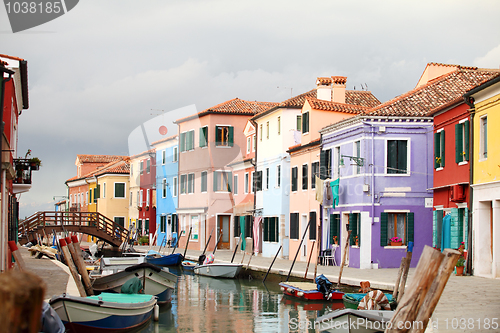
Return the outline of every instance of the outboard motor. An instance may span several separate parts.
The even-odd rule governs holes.
[[[326,300],[327,299],[328,299],[330,295],[330,290],[333,284],[322,274],[318,276],[317,276],[315,280],[315,281],[317,285],[317,290],[323,294]]]
[[[203,265],[204,261],[205,261],[206,257],[205,255],[200,255],[198,260],[198,264],[201,265]]]

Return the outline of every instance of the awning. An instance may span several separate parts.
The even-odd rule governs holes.
[[[253,210],[253,202],[250,201],[248,202],[238,204],[233,207],[233,214],[236,215],[251,215],[251,211]]]

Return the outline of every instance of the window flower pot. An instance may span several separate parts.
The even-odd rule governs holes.
[[[464,267],[465,266],[456,266],[456,274],[457,276],[461,276],[463,275]]]
[[[391,244],[389,245],[394,246],[402,246],[402,241],[396,242],[391,241]]]

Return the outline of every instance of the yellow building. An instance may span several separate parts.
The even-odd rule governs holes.
[[[467,93],[465,97],[472,108],[473,148],[471,155],[473,159],[472,172],[473,230],[473,245],[472,254],[474,275],[493,278],[500,278],[500,151],[500,131],[497,130],[500,126],[500,75]]]

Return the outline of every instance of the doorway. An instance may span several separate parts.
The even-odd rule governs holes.
[[[230,215],[218,215],[217,218],[217,231],[218,231],[217,235],[220,235],[220,239],[219,244],[217,248],[220,249],[230,249]]]

